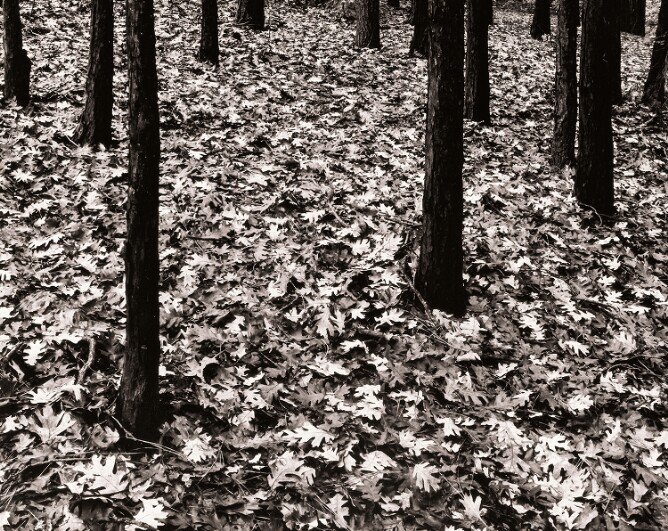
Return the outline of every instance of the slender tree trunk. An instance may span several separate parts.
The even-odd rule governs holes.
[[[246,26],[252,29],[260,31],[264,29],[265,23],[265,4],[264,0],[239,0],[235,20],[236,24]]]
[[[91,35],[88,72],[86,87],[86,103],[77,128],[73,134],[74,141],[80,144],[96,145],[100,143],[107,146],[111,143],[112,131],[113,85],[113,0],[93,0],[91,16]]]
[[[464,114],[469,119],[487,124],[490,122],[490,89],[488,59],[488,34],[489,10],[492,3],[491,0],[467,0],[468,8],[468,14],[466,26],[467,32],[465,93]]]
[[[129,191],[127,213],[127,238],[125,251],[127,322],[127,347],[117,403],[117,414],[124,426],[139,439],[155,440],[159,419],[158,397],[159,339],[159,259],[158,254],[159,174],[160,145],[153,0],[127,0],[127,38],[129,77]]]
[[[355,45],[361,48],[380,48],[380,22],[379,18],[380,14],[379,4],[379,0],[357,0],[356,4],[357,8],[357,27],[356,32]]]
[[[29,89],[31,62],[22,43],[22,25],[20,15],[19,0],[4,0],[3,4],[4,52],[4,72],[5,76],[4,95],[5,99],[15,99],[19,105],[26,106],[29,102]]]
[[[552,150],[552,162],[556,167],[573,166],[575,162],[575,140],[577,117],[577,31],[579,16],[579,0],[558,0],[557,15],[558,19],[556,40],[557,48],[555,86],[555,117]]]
[[[661,106],[666,100],[666,72],[668,69],[668,0],[661,0],[657,26],[648,75],[644,88],[642,101],[646,104],[654,106]]]
[[[614,13],[607,9],[609,0],[584,0],[583,18],[582,22],[583,30],[581,45],[579,136],[578,164],[575,179],[574,193],[579,202],[594,208],[599,214],[610,215],[614,212],[613,148],[612,125],[612,91],[610,85],[609,51],[614,37]]]
[[[200,61],[209,63],[216,66],[219,64],[218,22],[218,11],[217,0],[202,0],[201,35],[198,57]]]
[[[612,24],[611,47],[609,57],[610,57],[611,75],[610,80],[612,92],[612,101],[613,105],[621,104],[623,100],[621,69],[621,57],[622,51],[621,42],[620,19],[619,8],[620,0],[607,0],[605,8],[611,11]]]
[[[415,281],[416,288],[431,307],[460,315],[465,312],[465,292],[463,282],[463,187],[462,178],[463,156],[464,30],[464,0],[431,0],[429,7],[430,23],[429,35],[427,128],[426,133],[426,166],[423,205],[423,229],[420,252]]]
[[[423,56],[427,56],[429,43],[428,34],[428,0],[414,0],[413,24],[414,26],[409,52],[409,56],[413,57],[416,53]]]
[[[542,35],[550,34],[550,4],[551,0],[535,0],[534,13],[530,31],[531,37],[535,39],[542,39]]]
[[[646,8],[646,0],[621,0],[621,10],[620,17],[621,31],[627,33],[641,36],[645,36]]]
[[[486,12],[487,21],[488,25],[494,25],[494,15],[493,0],[484,1],[486,9],[487,13]]]

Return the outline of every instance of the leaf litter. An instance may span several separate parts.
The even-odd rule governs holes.
[[[382,51],[353,50],[353,26],[339,10],[273,2],[268,8],[270,31],[254,34],[232,26],[233,4],[221,1],[221,66],[216,72],[196,62],[199,4],[156,2],[162,134],[161,195],[161,386],[165,417],[159,445],[140,453],[118,446],[124,434],[112,417],[124,339],[123,260],[127,109],[122,4],[116,4],[114,144],[108,151],[80,148],[67,141],[81,110],[88,44],[88,5],[37,1],[24,9],[25,45],[33,59],[34,102],[25,112],[11,105],[0,108],[2,168],[0,183],[0,412],[0,529],[86,529],[92,526],[134,529],[661,529],[668,525],[666,392],[667,244],[666,134],[638,104],[654,30],[645,38],[624,35],[624,102],[615,113],[617,216],[610,224],[577,207],[571,197],[571,176],[549,168],[554,42],[528,39],[529,14],[499,9],[491,32],[492,126],[466,123],[465,242],[469,314],[461,320],[415,307],[409,281],[415,266],[420,224],[426,82],[425,61],[407,57],[410,34],[405,12],[383,8]]]

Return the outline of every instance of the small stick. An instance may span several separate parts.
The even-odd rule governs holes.
[[[86,374],[91,367],[95,359],[97,349],[96,346],[96,341],[94,337],[90,338],[88,343],[89,347],[88,352],[88,357],[86,362],[79,371],[76,379],[76,383],[81,383],[83,380]]]

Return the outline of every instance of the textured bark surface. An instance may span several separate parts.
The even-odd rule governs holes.
[[[551,0],[535,0],[534,12],[530,32],[531,37],[535,39],[542,39],[542,36],[550,33],[550,6]]]
[[[380,48],[380,15],[379,0],[356,0],[357,16],[357,25],[355,41],[356,46],[363,48]]]
[[[129,78],[129,191],[127,211],[127,237],[125,253],[127,322],[127,344],[117,404],[117,414],[122,424],[138,438],[152,440],[157,436],[158,420],[159,314],[158,287],[159,276],[158,243],[159,165],[160,149],[158,103],[153,5],[152,0],[127,0],[127,38]]]
[[[612,125],[611,120],[612,108],[610,80],[610,67],[607,59],[614,35],[614,14],[607,8],[610,0],[584,0],[582,39],[579,93],[580,97],[578,159],[575,180],[574,193],[579,202],[592,207],[600,214],[611,215],[614,211],[613,151]]]
[[[654,106],[661,106],[666,100],[666,71],[668,68],[668,0],[661,0],[658,22],[652,52],[648,76],[644,86],[642,102],[646,104]]]
[[[556,41],[557,49],[556,56],[554,130],[552,146],[552,162],[556,167],[575,166],[575,139],[577,120],[577,31],[579,17],[579,0],[558,0]]]
[[[408,55],[412,58],[416,53],[425,57],[428,53],[428,46],[429,44],[427,26],[428,28],[428,0],[414,0],[413,23],[414,27]]]
[[[610,11],[612,19],[611,38],[611,47],[609,55],[610,67],[611,65],[610,79],[612,94],[611,94],[613,106],[622,103],[623,99],[621,69],[621,56],[622,52],[620,24],[620,6],[621,0],[608,0],[606,3],[606,9]]]
[[[427,113],[425,185],[423,201],[423,229],[418,266],[416,272],[415,285],[428,304],[437,309],[460,315],[465,312],[465,294],[463,282],[463,252],[462,241],[463,219],[463,189],[462,178],[463,156],[464,20],[464,0],[431,0],[429,8],[430,15],[428,73],[428,106]]]
[[[107,146],[111,143],[112,131],[113,85],[113,0],[93,0],[91,16],[91,35],[88,71],[86,86],[86,103],[77,128],[73,136],[75,143],[93,145],[100,143]]]
[[[488,59],[488,29],[491,0],[468,0],[468,14],[466,26],[467,32],[465,93],[464,114],[469,119],[487,124],[490,122],[490,89]]]
[[[20,17],[19,0],[3,0],[3,22],[4,36],[3,40],[4,52],[4,73],[5,77],[4,94],[5,99],[15,99],[19,105],[24,106],[29,103],[29,86],[31,62],[22,46],[22,25]]]
[[[265,25],[265,9],[264,0],[239,0],[235,20],[236,24],[243,25],[255,30],[263,30]]]
[[[202,0],[201,33],[200,45],[198,55],[198,60],[217,66],[219,62],[218,23],[218,11],[217,0]]]
[[[646,8],[646,0],[621,0],[620,11],[621,9],[620,19],[621,31],[632,34],[641,36],[645,36]]]

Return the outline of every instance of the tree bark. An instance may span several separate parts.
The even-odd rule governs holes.
[[[557,47],[555,83],[555,115],[552,149],[552,162],[556,167],[574,166],[575,160],[575,138],[577,119],[577,31],[579,16],[579,0],[558,0],[557,16],[558,20],[556,41]]]
[[[620,0],[608,0],[605,7],[611,12],[612,24],[611,47],[609,55],[609,59],[611,68],[610,76],[610,80],[612,92],[612,101],[613,105],[621,104],[623,100],[621,69],[621,56],[622,52],[621,43],[620,18]]]
[[[613,149],[612,125],[611,121],[612,109],[612,91],[610,85],[609,51],[614,37],[614,13],[608,9],[609,0],[585,0],[582,20],[583,32],[581,44],[579,135],[579,148],[577,168],[575,179],[574,193],[578,201],[595,209],[599,214],[610,215],[614,212]]]
[[[100,143],[107,146],[111,143],[112,131],[113,85],[113,0],[93,0],[91,15],[91,34],[85,106],[78,125],[73,136],[74,141],[80,144],[96,145]]]
[[[361,48],[380,48],[380,39],[379,0],[357,0],[357,24],[355,44]]]
[[[621,12],[620,17],[621,31],[627,33],[641,36],[645,36],[646,8],[646,0],[621,0]]]
[[[468,0],[468,14],[466,26],[467,31],[465,92],[464,115],[469,119],[486,124],[490,123],[490,89],[488,59],[488,29],[491,0]]]
[[[219,61],[218,24],[218,11],[217,0],[202,0],[201,33],[200,45],[198,55],[199,60],[213,65],[218,67]]]
[[[550,26],[550,4],[551,0],[535,0],[534,12],[530,32],[531,37],[538,40],[542,39],[542,35],[550,34],[551,31]]]
[[[428,82],[428,99],[426,141],[426,163],[421,246],[415,281],[416,289],[431,307],[458,315],[463,315],[465,311],[465,292],[463,282],[463,186],[462,179],[463,155],[464,29],[464,0],[431,0],[429,7],[430,22],[429,35]]]
[[[159,173],[160,145],[153,0],[127,0],[127,38],[129,77],[129,191],[127,213],[127,233],[125,263],[126,268],[127,346],[117,404],[117,414],[122,424],[137,438],[155,440],[158,427],[158,373],[160,352],[159,345],[159,260],[158,255]]]
[[[414,27],[409,50],[409,57],[414,57],[416,53],[422,56],[426,56],[428,52],[429,41],[428,36],[428,0],[414,0],[413,23]]]
[[[243,25],[258,31],[264,30],[265,22],[265,4],[264,0],[239,0],[235,21],[239,25]]]
[[[3,4],[4,50],[4,72],[5,76],[4,95],[6,100],[15,99],[20,106],[26,106],[29,102],[29,89],[31,62],[22,43],[22,25],[20,15],[19,0],[5,0]]]
[[[656,33],[651,56],[650,66],[647,79],[644,86],[642,102],[648,105],[661,106],[666,100],[666,72],[668,69],[668,0],[661,0]]]

